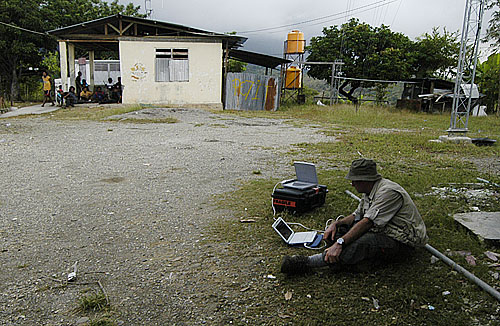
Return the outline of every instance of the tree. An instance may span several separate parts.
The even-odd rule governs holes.
[[[476,80],[481,92],[486,96],[482,101],[486,104],[488,113],[494,112],[496,106],[498,112],[498,105],[500,98],[499,94],[500,74],[500,54],[491,54],[487,60],[477,65]]]
[[[339,27],[335,26],[323,29],[323,36],[311,38],[311,44],[307,49],[310,54],[307,61],[332,61],[339,60],[343,61],[342,71],[345,76],[353,78],[377,80],[402,80],[412,77],[424,78],[429,77],[436,77],[446,79],[451,78],[457,63],[459,44],[457,40],[457,33],[451,33],[444,29],[442,35],[437,28],[412,41],[404,34],[392,32],[387,26],[373,27],[365,23],[361,23],[356,19],[352,19]],[[340,88],[340,93],[356,103],[356,99],[351,95],[362,83],[356,80],[350,81],[345,79]],[[326,66],[313,66],[309,73],[312,77],[331,81],[331,68]],[[378,84],[376,90],[380,101],[387,88],[384,85]],[[362,82],[365,87],[374,86],[373,82]],[[347,92],[343,90],[349,85],[351,89]]]
[[[426,33],[419,37],[415,43],[415,59],[413,68],[414,74],[417,78],[431,77],[435,77],[443,79],[450,79],[454,73],[453,70],[456,70],[460,45],[458,41],[457,32],[451,33],[444,29],[441,35],[437,27],[435,27],[430,34]]]
[[[488,109],[490,112],[494,110],[496,101],[497,113],[500,111],[500,81],[500,61],[499,54],[494,54],[489,57],[487,61],[481,64],[478,68],[478,76],[480,91],[486,95],[486,101]],[[488,2],[487,9],[495,9],[491,17],[487,31],[483,41],[488,42],[492,42],[492,46],[496,51],[500,50],[500,0],[489,0]]]
[[[352,19],[339,27],[333,26],[323,29],[323,36],[313,37],[307,49],[309,53],[308,61],[332,62],[341,59],[344,63],[342,69],[344,76],[364,79],[399,80],[411,77],[411,69],[414,59],[412,55],[412,41],[406,36],[400,33],[393,33],[387,26],[373,27],[356,19]],[[340,93],[356,103],[358,100],[352,95],[356,89],[361,86],[361,82],[356,80],[345,80],[340,87]],[[331,80],[331,67],[317,65],[310,68],[309,75],[318,79]],[[364,86],[370,86],[374,83],[365,82]],[[349,91],[344,90],[347,86],[351,86]]]
[[[129,4],[125,6],[121,5],[115,0],[109,4],[103,0],[44,0],[40,1],[28,0],[0,0],[0,22],[5,23],[0,25],[0,79],[3,93],[8,92],[12,100],[19,100],[19,80],[29,67],[39,67],[45,56],[49,55],[50,51],[55,51],[57,44],[54,38],[43,33],[46,31],[95,19],[119,13],[135,16],[144,16],[139,14],[140,7]],[[35,33],[25,31],[27,30],[34,31]]]
[[[240,60],[229,59],[228,64],[228,72],[232,72],[239,73],[246,71],[247,65],[247,63],[239,61]]]
[[[43,36],[27,33],[18,29],[0,25],[0,54],[0,75],[6,89],[13,99],[19,98],[18,81],[21,72],[21,66],[35,62],[40,59],[38,50],[42,44]],[[43,19],[38,5],[36,1],[11,0],[2,0],[0,3],[0,21],[3,22],[37,31],[43,31]]]
[[[488,0],[487,9],[496,9],[492,14],[487,31],[486,30],[486,35],[484,39],[485,42],[492,41],[494,47],[498,50],[500,47],[500,0]]]
[[[121,14],[130,16],[145,17],[145,14],[139,14],[140,6],[134,6],[131,2],[126,6],[119,4],[118,0],[114,0],[109,3],[103,0],[45,0],[40,5],[40,9],[45,17],[47,18],[45,28],[46,30],[50,30],[76,24],[87,21],[109,16],[120,13]]]

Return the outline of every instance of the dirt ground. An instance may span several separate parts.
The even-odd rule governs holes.
[[[246,312],[259,302],[245,290],[252,286],[273,287],[265,275],[275,273],[260,257],[247,257],[229,262],[232,238],[222,243],[212,241],[206,225],[215,219],[234,218],[235,212],[215,208],[213,196],[234,190],[241,181],[255,178],[288,177],[293,175],[291,159],[283,155],[296,143],[332,140],[310,127],[299,128],[280,120],[238,118],[192,109],[149,109],[126,115],[137,118],[170,117],[178,119],[177,123],[167,124],[73,121],[56,121],[43,117],[0,120],[0,161],[1,165],[0,194],[0,325],[79,325],[96,318],[95,314],[75,310],[79,299],[93,291],[100,291],[99,281],[113,307],[109,315],[121,325],[186,325],[244,323]],[[64,282],[76,261],[78,270],[76,281],[68,285]]]

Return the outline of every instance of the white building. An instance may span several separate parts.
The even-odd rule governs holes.
[[[75,61],[75,47],[88,52],[88,72],[87,81],[91,86],[103,84],[102,78],[98,74],[100,63],[94,59],[96,51],[117,51],[119,58],[119,70],[122,78],[123,90],[123,104],[153,104],[193,106],[205,106],[222,109],[222,97],[224,86],[223,66],[229,56],[229,50],[239,48],[247,39],[243,37],[215,33],[169,23],[120,15],[115,15],[51,31],[49,33],[58,37],[61,62],[61,76],[64,90],[68,89],[67,80],[73,85],[78,70],[75,65],[67,64]],[[111,76],[115,82],[116,77]]]

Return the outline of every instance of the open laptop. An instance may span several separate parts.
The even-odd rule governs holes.
[[[305,244],[309,244],[313,242],[316,238],[317,232],[315,231],[303,232],[294,232],[286,222],[280,217],[272,225],[273,229],[279,234],[286,243],[290,245]]]
[[[283,187],[301,190],[312,188],[318,186],[318,180],[315,166],[313,163],[301,162],[294,162],[294,165],[296,173],[296,178],[298,179],[289,182],[283,183]]]

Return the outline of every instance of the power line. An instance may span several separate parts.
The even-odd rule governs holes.
[[[2,22],[0,22],[0,24],[23,31],[27,32],[44,36],[48,37],[52,37],[52,36],[48,34],[35,31],[34,31],[20,27],[6,23]]]
[[[330,22],[332,22],[344,18],[342,17],[336,17],[338,18],[330,19],[325,21],[321,21],[316,23],[311,24],[307,24],[307,26],[314,26],[327,23]],[[274,34],[281,33],[289,27],[290,26],[284,26],[286,27],[282,28],[279,30],[267,32],[267,34]],[[372,10],[376,8],[378,8],[377,7],[373,7],[371,8],[370,8],[362,10],[355,12],[358,14]],[[379,4],[378,7],[382,6],[384,6],[390,4],[390,3],[398,1],[399,0],[392,0],[391,2],[387,3]],[[244,33],[242,32],[238,32],[239,34]],[[294,26],[296,25],[291,25]]]
[[[367,10],[375,9],[389,4],[399,0],[393,0],[389,1],[385,0],[380,0],[375,2],[352,9],[345,11],[316,18],[310,19],[305,21],[267,28],[260,29],[247,31],[242,31],[237,33],[245,34],[254,33],[267,31],[289,27],[292,27],[298,25],[302,25],[318,21],[333,18],[331,17],[341,16],[345,14],[367,8],[368,7],[374,7]],[[324,23],[323,21],[319,24]],[[310,24],[313,25],[315,24]]]
[[[403,0],[398,0],[400,1],[398,7],[396,11],[396,13],[391,24],[391,26],[393,25],[399,12],[401,5]]]

